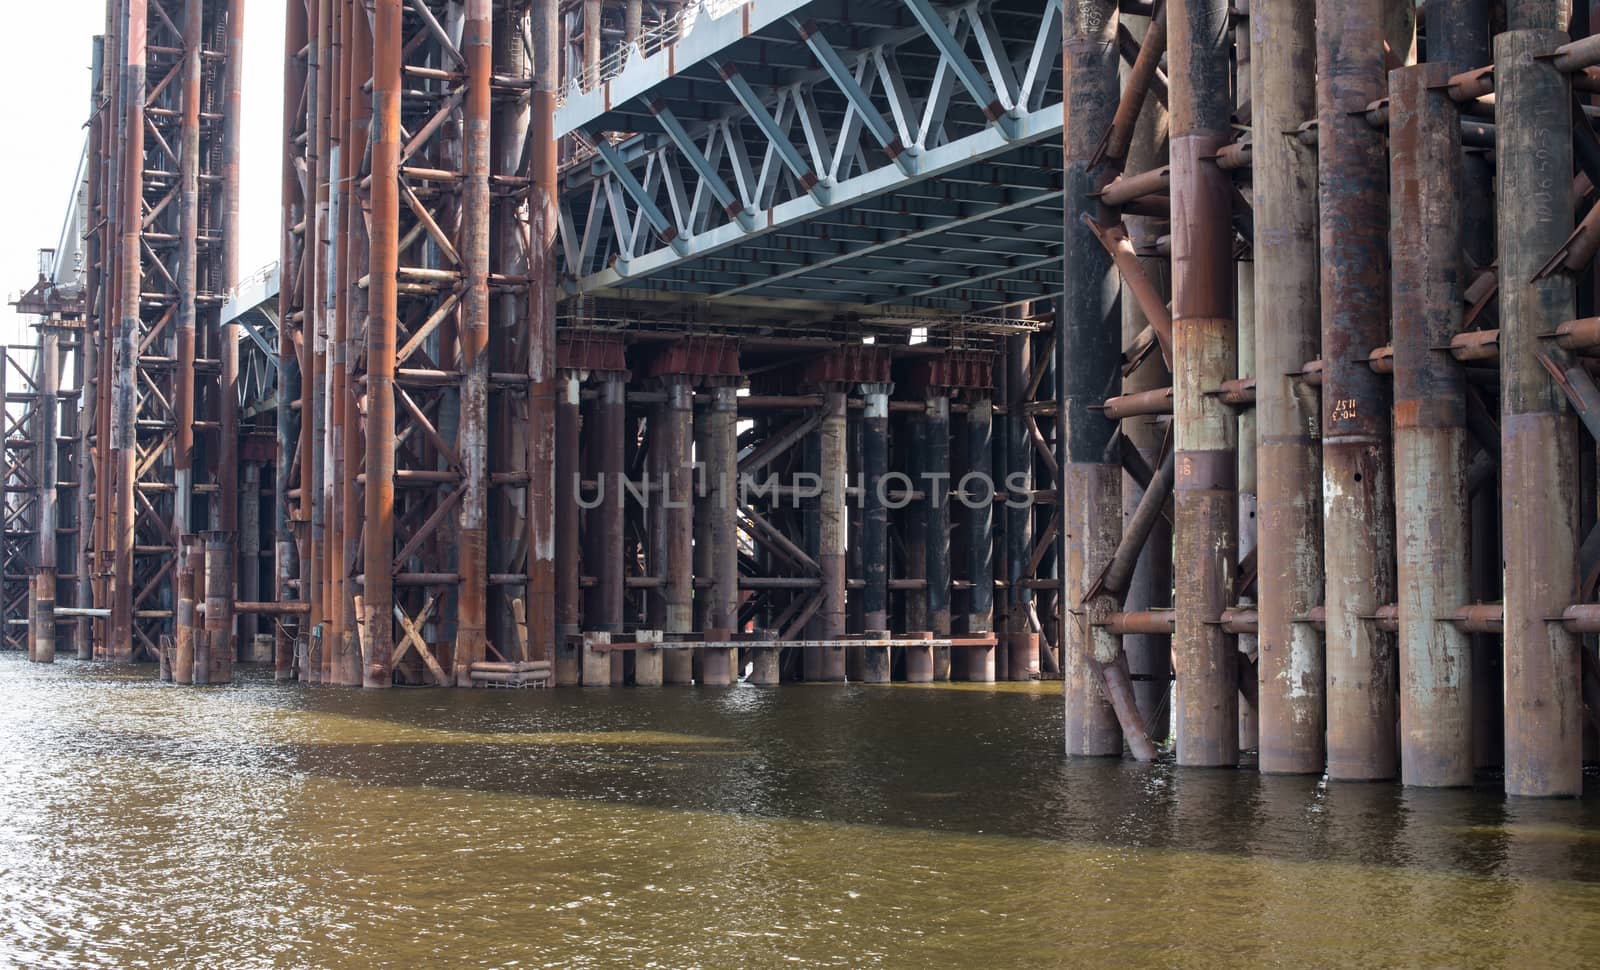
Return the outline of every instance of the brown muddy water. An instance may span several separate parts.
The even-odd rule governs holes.
[[[0,654],[0,967],[696,967],[881,966],[885,967],[1594,966],[1600,942],[1600,783],[1583,802],[1508,802],[1496,792],[1431,792],[1103,760],[1067,762],[1060,754],[1060,701],[1056,685],[517,691],[364,691],[280,686],[252,671],[234,686],[204,689],[159,686],[147,670],[119,673],[69,661],[41,669]]]

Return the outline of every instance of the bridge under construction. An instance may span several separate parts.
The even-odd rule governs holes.
[[[1600,5],[1538,0],[1233,0],[288,0],[283,73],[281,259],[250,278],[239,270],[240,102],[248,0],[109,0],[86,97],[87,147],[66,233],[16,306],[36,320],[37,344],[7,348],[4,372],[4,643],[45,664],[67,652],[191,685],[228,683],[238,662],[271,663],[278,679],[347,687],[638,686],[1061,679],[1068,752],[1230,768],[1252,749],[1259,771],[1458,787],[1498,773],[1509,795],[1579,795],[1600,724],[1600,463]]]

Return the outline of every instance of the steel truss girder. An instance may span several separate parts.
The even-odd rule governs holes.
[[[981,206],[1016,210],[1011,199],[949,198],[965,181],[982,186],[1034,185],[1040,207],[1059,199],[1059,182],[1039,186],[1039,175],[1053,171],[1061,125],[1059,85],[1060,33],[1058,0],[1031,14],[994,2],[935,8],[925,0],[904,0],[893,26],[851,33],[851,48],[843,51],[811,17],[814,8],[776,1],[750,10],[750,37],[728,35],[715,47],[706,41],[720,28],[693,26],[671,51],[632,61],[612,83],[604,110],[580,91],[558,113],[558,131],[581,130],[596,147],[595,160],[569,170],[559,226],[568,293],[615,292],[634,286],[753,297],[793,292],[960,310],[1002,294],[1005,278],[1044,270],[1047,289],[1058,285],[1045,260],[990,257],[959,244],[948,247],[968,255],[966,283],[940,280],[929,286],[873,285],[849,269],[856,258],[865,271],[899,255],[892,240],[871,240],[858,252],[836,245],[816,267],[783,254],[822,238],[831,226],[877,207],[892,217],[934,180],[947,195],[930,208],[956,211],[946,228],[954,232],[982,219]],[[675,72],[641,85],[654,59],[675,56]],[[939,245],[941,227],[922,224],[906,242]],[[614,145],[605,134],[622,125],[641,133]],[[673,98],[692,83],[692,100]],[[762,62],[747,67],[757,49]]]

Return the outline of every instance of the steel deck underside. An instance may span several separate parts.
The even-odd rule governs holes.
[[[934,315],[979,312],[1059,292],[1061,276],[1061,108],[1059,7],[1004,0],[986,6],[933,7],[924,0],[756,0],[713,18],[704,11],[676,40],[646,57],[633,57],[617,76],[585,93],[572,87],[557,114],[557,130],[598,144],[598,153],[564,172],[561,237],[567,292],[625,297],[630,291],[670,292],[716,300],[811,301],[920,308]]]

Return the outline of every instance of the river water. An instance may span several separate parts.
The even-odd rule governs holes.
[[[1584,801],[1508,802],[1496,792],[1435,792],[1114,761],[1062,759],[1059,685],[375,692],[276,685],[252,670],[235,686],[201,689],[157,685],[148,671],[118,672],[68,661],[43,669],[0,654],[0,966],[255,967],[609,966],[693,968],[840,966],[1020,968],[1094,966],[1593,966],[1600,942],[1600,782]]]

